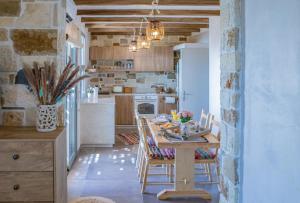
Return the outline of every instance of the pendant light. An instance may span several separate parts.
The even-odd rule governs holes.
[[[151,41],[147,39],[146,35],[142,33],[142,28],[143,20],[145,19],[142,19],[140,26],[139,37],[138,35],[137,44],[137,49],[146,49],[150,48],[151,44]]]
[[[132,40],[129,45],[129,51],[132,52],[136,52],[137,50],[137,43],[135,35],[135,28],[134,31],[134,35]]]
[[[164,27],[162,23],[158,20],[150,20],[148,23],[146,30],[147,39],[150,40],[159,40],[163,39],[165,34],[164,29]],[[158,15],[160,12],[158,8],[158,5],[159,1],[157,0],[153,0],[152,4],[152,8],[151,15],[154,16],[155,16],[155,11]]]

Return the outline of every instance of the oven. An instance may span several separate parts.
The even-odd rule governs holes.
[[[135,113],[136,111],[139,116],[148,117],[152,117],[158,114],[158,96],[153,94],[140,94],[134,96],[134,107]]]

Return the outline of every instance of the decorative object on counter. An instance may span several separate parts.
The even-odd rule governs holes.
[[[24,72],[27,80],[33,90],[33,94],[37,97],[38,103],[37,112],[36,127],[37,131],[42,132],[47,132],[52,131],[56,129],[57,122],[57,118],[56,105],[63,97],[67,95],[68,91],[74,87],[79,81],[90,76],[85,75],[80,77],[75,77],[79,71],[79,67],[73,68],[75,64],[71,64],[71,58],[62,73],[58,78],[56,72],[56,67],[54,63],[44,62],[44,67],[39,66],[37,62],[33,62],[33,68],[26,66],[24,68]]]
[[[134,28],[134,33],[133,38],[130,44],[129,45],[129,51],[132,52],[136,52],[137,50],[137,43],[135,33],[136,32]]]
[[[52,131],[56,129],[57,121],[57,113],[56,106],[55,104],[53,105],[38,105],[37,110],[37,114],[36,127],[37,131],[42,132],[47,132]]]
[[[146,30],[147,39],[150,40],[160,40],[164,38],[164,27],[162,23],[158,20],[150,20],[148,23]],[[159,0],[153,0],[152,3],[152,10],[150,15],[155,16],[155,12],[157,14],[160,14],[159,7],[158,9]]]
[[[181,112],[180,112],[177,114],[181,122],[181,123],[185,123],[191,120],[193,116],[193,113],[192,113],[188,111],[183,111]]]

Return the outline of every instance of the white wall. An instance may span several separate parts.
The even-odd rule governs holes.
[[[220,18],[221,17],[218,16],[214,17],[210,17],[209,20],[209,111],[214,115],[216,119],[220,121],[221,120],[220,109],[220,45],[221,34],[220,29]]]
[[[191,43],[195,43],[208,44],[209,42],[209,29],[201,29],[199,33],[192,33],[193,35],[188,38],[188,42]]]
[[[267,0],[245,0],[245,102],[244,135],[243,194],[243,203],[294,203],[299,202],[300,180],[300,89],[300,0],[281,1]]]

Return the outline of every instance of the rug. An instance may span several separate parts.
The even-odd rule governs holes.
[[[139,135],[135,132],[129,132],[127,133],[120,133],[117,135],[117,139],[121,141],[123,144],[128,145],[134,145],[139,143]]]
[[[82,198],[78,198],[70,202],[73,203],[116,203],[113,200],[102,197],[80,197]]]

